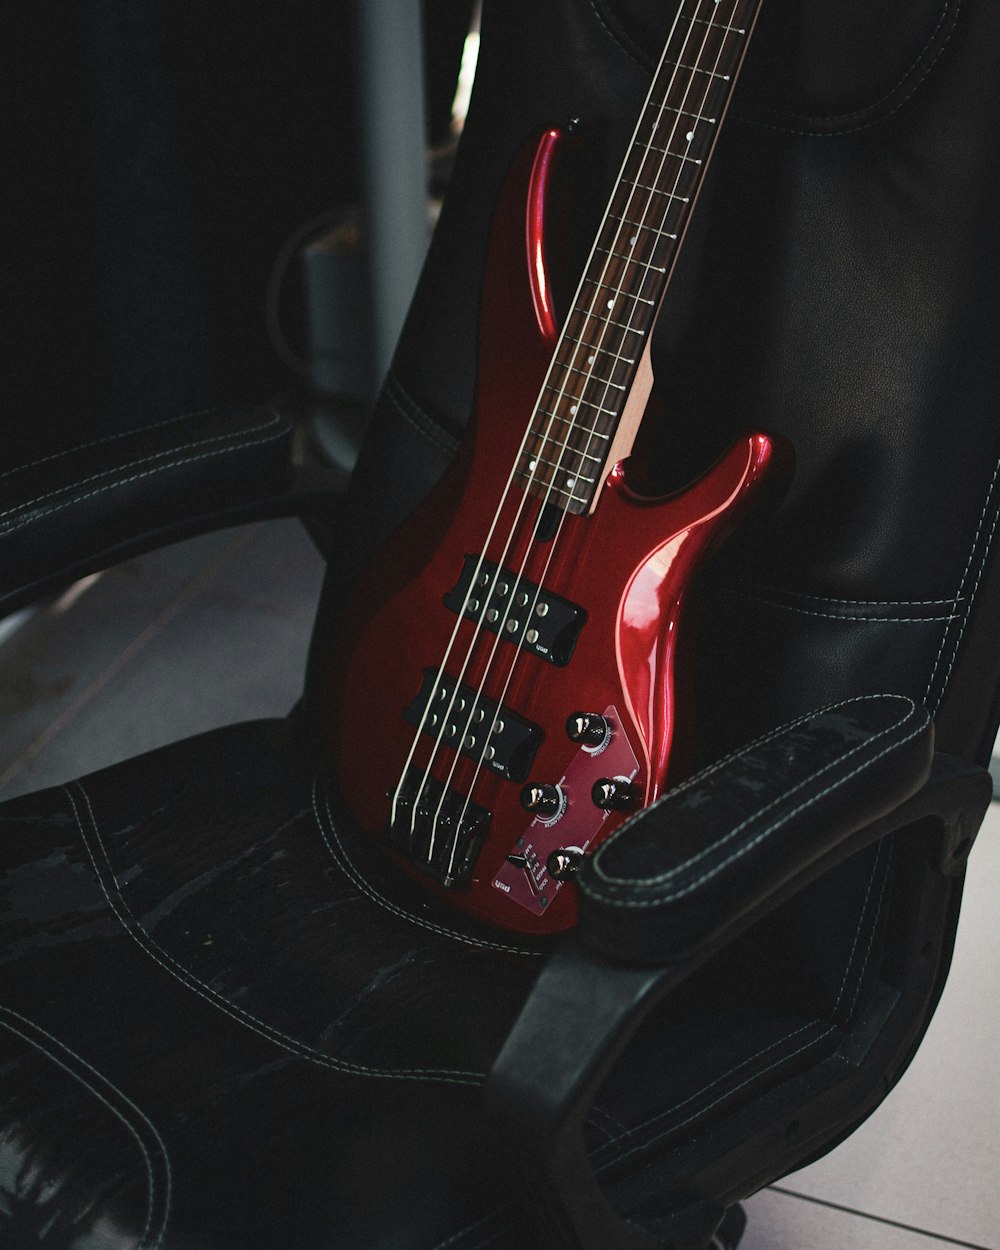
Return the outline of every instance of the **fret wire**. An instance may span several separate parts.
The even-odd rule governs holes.
[[[649,145],[646,149],[647,153],[651,152],[668,156],[673,159],[695,164],[699,166],[703,164],[703,160],[692,157],[685,154],[677,153],[673,152],[666,148],[661,148],[654,145]]]
[[[746,29],[735,27],[731,25],[708,21],[705,19],[691,18],[692,24],[700,25],[704,25],[727,32],[743,35],[746,35]]]
[[[623,290],[620,285],[611,285],[588,278],[583,280],[586,284],[607,290],[615,291],[618,296],[634,299],[641,303],[649,305],[654,305],[655,301],[645,297],[641,297],[628,291]]]
[[[645,268],[662,274],[667,272],[665,267],[655,265],[650,261],[639,260],[608,248],[598,247],[595,250],[603,254],[635,264],[643,266]]]
[[[553,368],[562,370],[563,382],[545,387],[535,415],[569,427],[555,463],[540,455],[530,458],[554,471],[562,467],[561,458],[567,454],[599,460],[572,446],[570,442],[600,437],[606,445],[612,435],[597,429],[585,430],[576,421],[553,411],[566,391],[569,377],[585,376],[607,391],[627,392],[627,386],[615,382],[599,360],[610,360],[612,369],[620,363],[630,372],[637,360],[622,353],[628,332],[645,338],[653,317],[640,309],[654,310],[657,300],[639,294],[649,273],[665,275],[670,267],[653,263],[662,238],[675,245],[688,210],[679,208],[676,230],[667,229],[666,217],[657,215],[655,204],[691,205],[691,197],[679,193],[684,170],[703,166],[705,159],[674,150],[669,137],[662,145],[650,142],[633,148],[628,155],[594,251],[605,258],[600,264],[600,278],[584,275],[560,341],[571,345],[569,359],[553,361]],[[656,116],[641,117],[633,144],[638,145],[644,120],[651,138],[665,120],[665,130],[674,132],[687,121],[693,122],[688,142],[711,149],[708,135],[697,139],[694,132],[702,123],[714,127],[718,119],[710,114],[710,100],[733,76],[721,71],[739,64],[740,40],[728,37],[745,35],[745,29],[723,22],[690,18],[683,37],[680,55],[664,56],[657,73],[671,77],[656,107]],[[632,300],[628,324],[595,308],[600,290],[614,293],[615,300],[624,295]],[[611,430],[621,410],[578,397],[574,406],[585,404],[588,410],[608,417]],[[625,217],[636,191],[648,196],[639,216],[652,215],[658,225]],[[699,50],[692,58],[683,56],[683,49],[695,41],[693,26],[706,30]],[[701,104],[685,107],[671,106],[671,95],[685,106],[694,91],[705,93]],[[543,451],[553,442],[546,432],[530,431]],[[589,501],[552,483],[548,484],[568,499],[584,504]],[[625,253],[620,236],[627,227],[635,233]],[[585,369],[579,366],[578,348],[585,347],[589,356]],[[625,168],[630,162],[638,168],[634,179],[625,178]],[[542,405],[546,391],[557,400],[546,409]],[[710,80],[707,87],[695,89],[699,77]],[[678,72],[690,75],[687,82],[677,82]],[[700,175],[692,172],[686,182],[691,186]],[[715,69],[706,69],[706,59],[714,59]],[[615,261],[622,262],[614,285]],[[568,332],[578,326],[580,337]],[[646,114],[653,114],[647,99]]]
[[[596,478],[587,476],[578,470],[573,470],[561,462],[549,460],[536,454],[529,456],[525,453],[528,460],[528,470],[534,473],[536,465],[540,463],[546,465],[547,467],[564,471],[568,477],[591,484],[595,482]]]
[[[665,62],[665,63],[683,71],[693,73],[701,73],[709,76],[713,78],[728,82],[731,80],[731,75],[723,74],[708,70],[698,66],[689,66],[681,64],[676,64],[672,62]]]
[[[566,448],[570,453],[578,456],[582,459],[587,459],[599,464],[601,460],[601,457],[588,452],[582,451],[567,444]],[[527,450],[523,454],[525,458],[532,460],[536,459],[546,464],[550,464],[554,463],[545,459],[539,452],[533,453]]]
[[[613,416],[618,416],[618,410],[604,407],[592,401],[586,400],[581,398],[574,401],[577,404],[584,404],[589,408],[598,412]],[[543,409],[539,409],[543,415],[564,421],[568,420],[560,414]]]
[[[629,365],[633,365],[636,363],[635,359],[626,357],[617,352],[613,352],[604,347],[589,343],[585,340],[579,339],[565,332],[563,338],[569,341],[582,346],[586,346],[593,351],[611,355]]]
[[[640,230],[646,230],[653,234],[667,238],[675,241],[678,237],[677,233],[672,233],[652,226],[647,223],[634,222],[634,220],[622,217],[618,219],[620,224],[630,226]]]
[[[580,425],[576,422],[560,416],[554,416],[554,419],[570,426],[572,430],[587,436],[589,446],[593,438],[597,438],[606,442],[611,438],[609,434],[604,432],[597,426],[592,428]],[[540,450],[545,444],[559,442],[561,436],[556,434],[547,435],[533,431],[531,436],[537,439]],[[599,461],[600,456],[574,449],[577,454]],[[569,440],[565,439],[562,444],[570,448]]]
[[[577,495],[570,489],[558,485],[554,482],[546,483],[528,474],[525,470],[515,469],[515,475],[529,478],[530,487],[545,487],[546,492],[555,491],[573,501],[589,505],[590,497]]]
[[[576,366],[571,365],[567,365],[563,367],[568,371],[580,374],[589,378],[593,378],[595,373],[590,369],[582,369]],[[607,379],[601,378],[601,384],[610,386],[615,389],[624,391],[626,388],[623,384],[615,383]]]
[[[679,196],[673,193],[664,191],[656,187],[635,182],[630,184],[636,189],[647,191],[653,194],[664,196],[669,199],[681,202],[686,204],[690,202],[690,197]]]

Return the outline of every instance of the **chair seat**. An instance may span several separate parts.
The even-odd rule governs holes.
[[[430,1248],[527,1247],[537,1244],[517,1205],[517,1186],[480,1107],[480,1088],[542,964],[544,948],[481,928],[432,902],[342,818],[293,722],[261,721],[214,731],[0,808],[4,863],[0,1053],[13,1095],[3,1106],[0,1133],[0,1231],[4,1245],[87,1246],[87,1250],[386,1249]],[[787,965],[771,983],[731,959],[726,979],[710,981],[719,1000],[707,1014],[673,1006],[677,1023],[665,1033],[661,1018],[642,1031],[590,1114],[591,1157],[631,1203],[643,1200],[633,1178],[648,1151],[669,1145],[695,1118],[742,1096],[751,1057],[792,1066],[838,1040],[836,1012],[786,990]],[[863,943],[854,942],[837,974],[843,996],[863,973]],[[874,889],[858,893],[858,932],[875,924]]]

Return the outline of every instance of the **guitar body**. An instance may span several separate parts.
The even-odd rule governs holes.
[[[375,838],[383,838],[394,814],[403,834],[385,845],[405,870],[460,909],[504,928],[537,935],[565,930],[576,921],[575,885],[552,875],[566,850],[572,861],[619,826],[635,808],[652,802],[669,781],[678,732],[676,654],[689,589],[704,559],[741,518],[778,457],[767,435],[747,434],[691,488],[667,498],[645,499],[630,488],[627,462],[615,462],[589,516],[561,512],[546,528],[541,519],[543,503],[509,482],[552,353],[555,331],[544,261],[546,191],[558,136],[551,132],[514,165],[496,216],[484,284],[475,415],[456,461],[416,514],[387,542],[357,588],[336,643],[333,744],[337,778],[353,815]],[[542,630],[557,615],[563,632],[545,655],[516,644],[532,621]],[[489,733],[520,732],[507,765],[483,757]],[[555,787],[554,810],[526,810],[521,792],[526,782]],[[592,741],[570,740],[566,719],[578,711],[602,717],[590,726]],[[597,807],[591,790],[609,778],[618,785],[622,809]],[[463,819],[475,824],[474,836],[455,846]],[[480,624],[488,601],[499,615],[491,630]],[[403,799],[398,792],[404,772],[413,779]],[[450,683],[444,691],[432,685],[440,670]],[[477,600],[477,583],[499,569]]]

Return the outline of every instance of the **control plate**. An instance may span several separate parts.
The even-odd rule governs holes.
[[[505,861],[494,878],[493,887],[535,915],[542,915],[564,883],[551,878],[545,866],[553,850],[571,846],[583,851],[593,842],[610,813],[595,806],[590,795],[594,783],[605,777],[620,777],[632,781],[639,771],[639,762],[627,738],[617,709],[612,704],[602,713],[611,725],[610,739],[597,747],[580,746],[565,773],[557,782],[566,799],[562,812],[553,817],[537,817],[509,850],[516,863]]]

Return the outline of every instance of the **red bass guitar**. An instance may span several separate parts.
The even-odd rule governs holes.
[[[685,598],[700,564],[744,514],[781,457],[768,435],[743,436],[705,476],[680,494],[649,499],[632,487],[628,456],[651,394],[650,334],[746,49],[759,0],[683,0],[572,306],[560,331],[554,321],[545,256],[546,189],[559,134],[549,131],[512,169],[495,221],[485,277],[475,415],[457,460],[421,508],[388,543],[360,583],[338,642],[334,735],[335,769],[351,813],[411,873],[463,911],[508,929],[539,935],[565,929],[576,920],[574,875],[582,857],[634,811],[658,797],[669,779],[677,716],[675,660]]]

